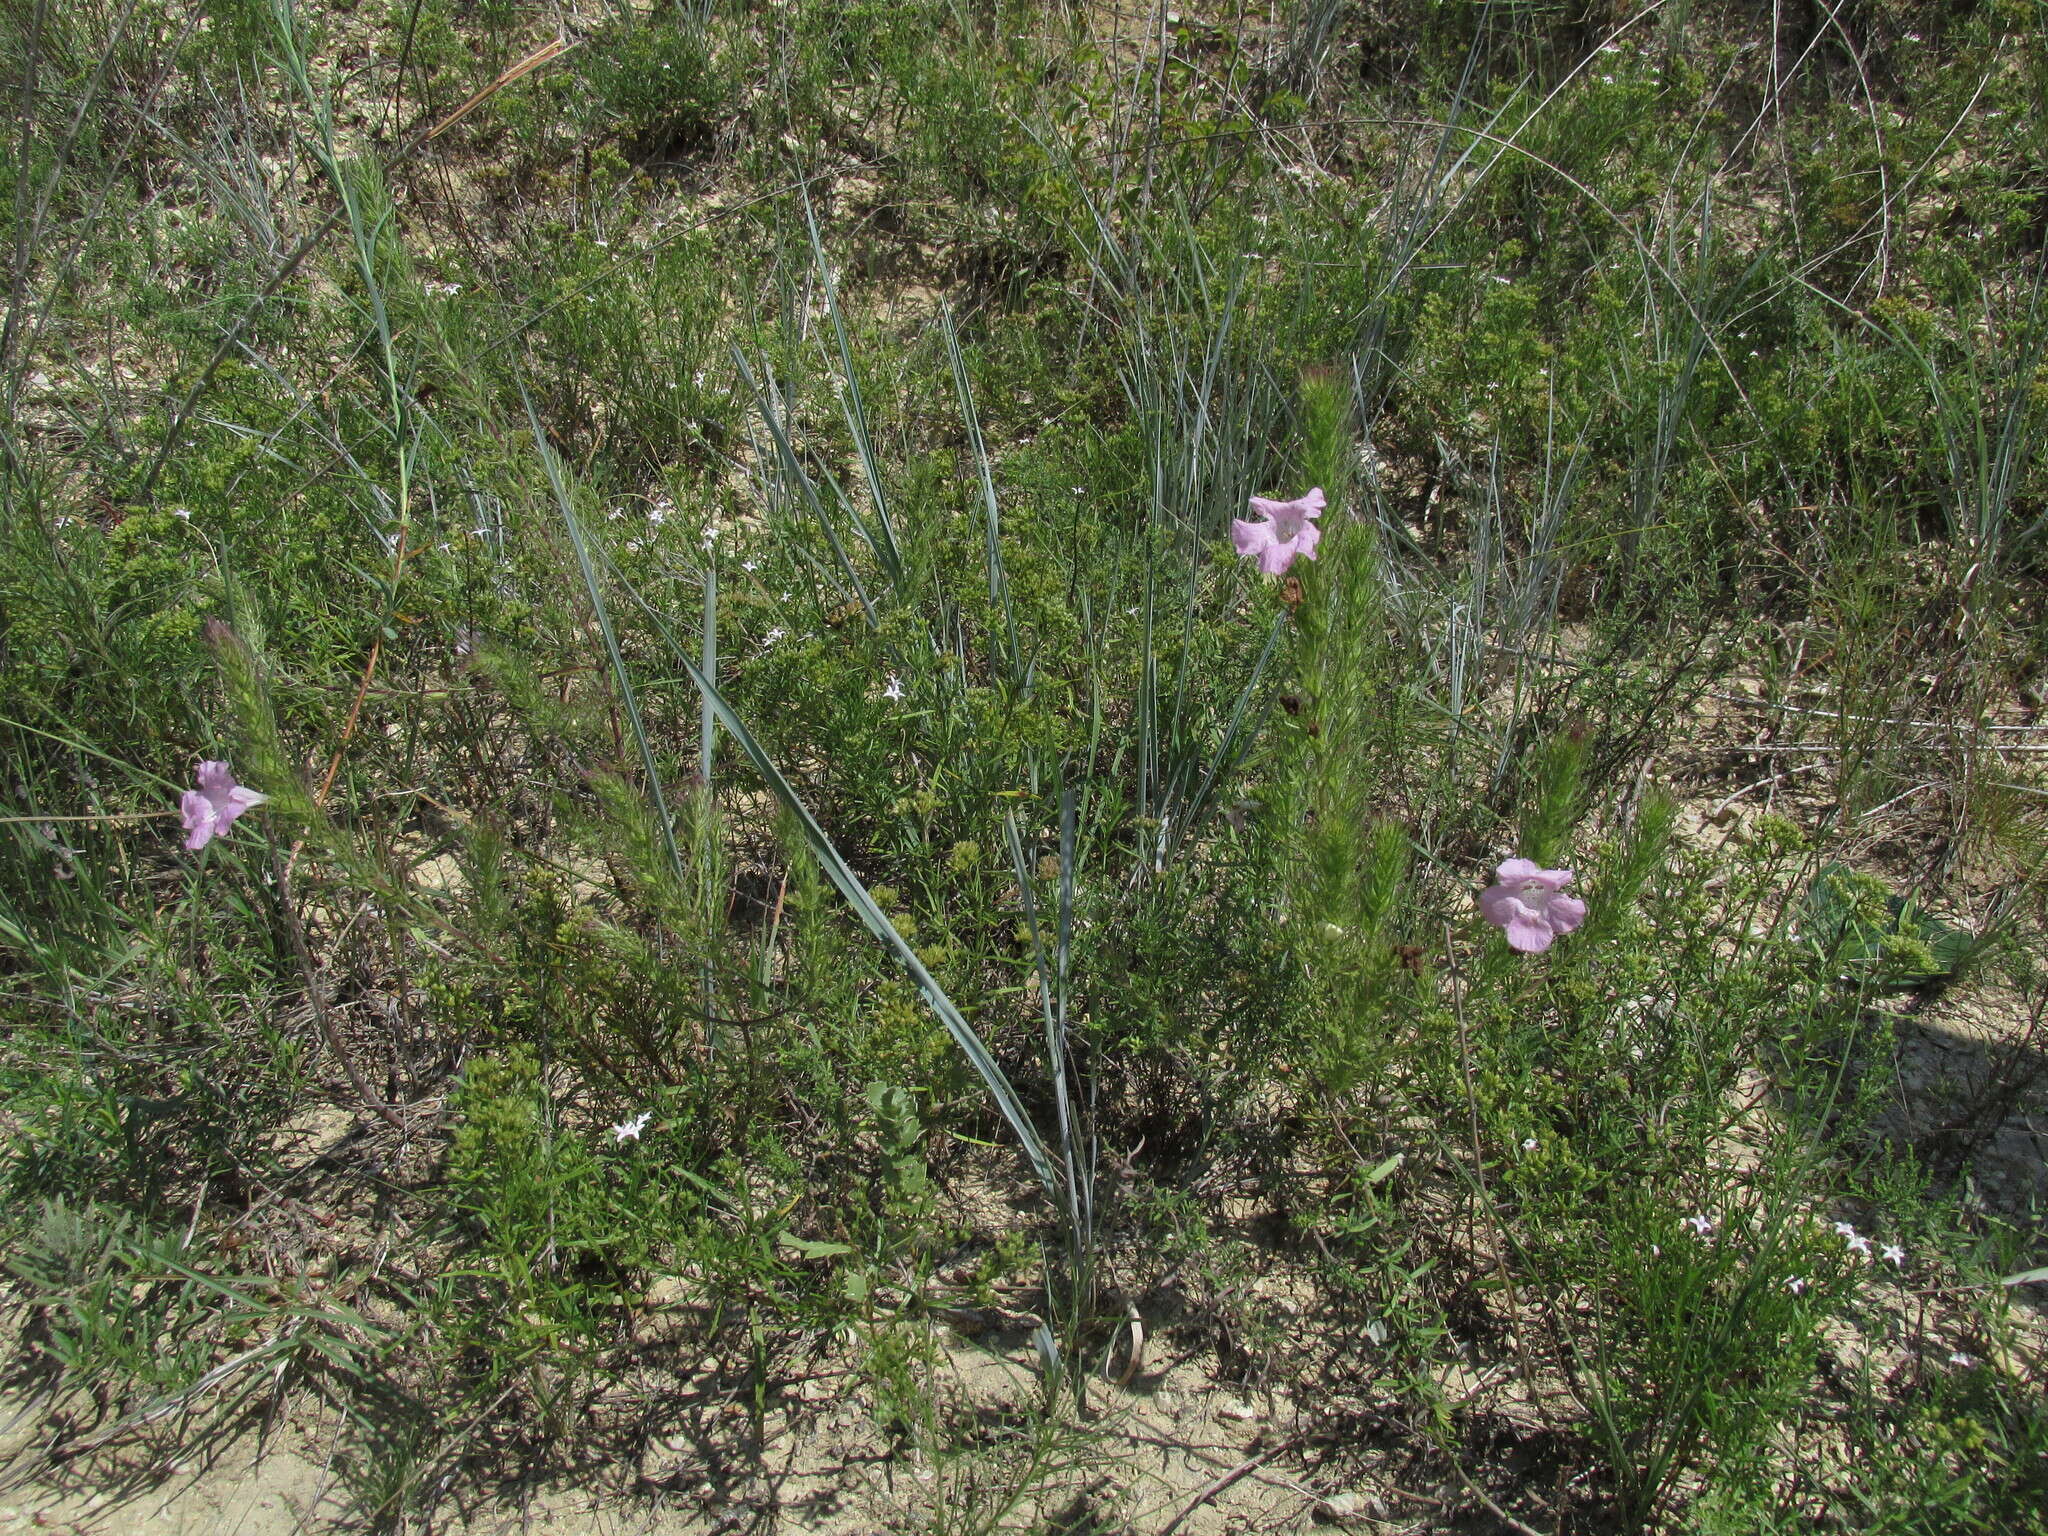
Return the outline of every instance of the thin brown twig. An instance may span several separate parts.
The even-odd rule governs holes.
[[[271,858],[279,903],[295,958],[299,963],[311,1011],[324,1042],[340,1063],[362,1106],[402,1133],[409,1129],[395,1108],[372,1093],[360,1069],[342,1039],[327,1004],[324,984],[317,972],[291,889],[289,868],[272,847]]]
[[[1509,1513],[1471,1479],[1455,1456],[1448,1458],[1452,1470],[1469,1493],[1476,1498],[1498,1519],[1521,1536],[1547,1536],[1544,1532],[1526,1523]]]
[[[420,142],[421,146],[434,140],[455,126],[477,107],[505,88],[545,64],[559,57],[575,45],[565,38],[558,36],[510,66],[492,81],[474,94],[429,130]]]
[[[115,824],[180,815],[180,810],[174,809],[143,812],[52,815],[18,815],[0,816],[0,824],[86,823]]]
[[[1203,1487],[1157,1535],[1170,1536],[1198,1509],[1267,1462],[1300,1446],[1310,1439],[1311,1435],[1304,1433],[1293,1436],[1251,1456]]]

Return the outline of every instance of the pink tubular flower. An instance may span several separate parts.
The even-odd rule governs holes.
[[[236,783],[226,762],[210,760],[199,763],[197,771],[197,789],[184,791],[181,800],[183,822],[188,834],[184,847],[193,851],[201,850],[215,835],[224,835],[234,821],[249,809],[266,801],[267,796]]]
[[[1584,901],[1562,893],[1562,887],[1574,880],[1572,869],[1544,870],[1525,857],[1506,860],[1497,867],[1497,883],[1481,894],[1479,901],[1485,919],[1503,930],[1511,948],[1523,953],[1539,953],[1548,949],[1557,934],[1571,932],[1581,925],[1587,913]]]
[[[1271,575],[1283,575],[1297,556],[1315,560],[1320,531],[1312,520],[1320,516],[1327,502],[1323,491],[1319,486],[1293,501],[1276,501],[1254,496],[1249,499],[1252,510],[1262,515],[1267,521],[1255,522],[1241,519],[1233,521],[1233,542],[1240,556],[1256,556],[1261,572]]]

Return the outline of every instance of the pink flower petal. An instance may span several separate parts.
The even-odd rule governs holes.
[[[1518,902],[1516,911],[1505,926],[1504,933],[1511,948],[1523,953],[1542,953],[1550,947],[1555,936],[1555,931],[1543,915]]]
[[[183,824],[188,834],[184,846],[191,851],[199,851],[216,834],[218,817],[211,802],[198,790],[186,790],[180,801]]]
[[[1489,923],[1503,928],[1512,920],[1516,908],[1523,906],[1516,893],[1516,888],[1506,884],[1498,884],[1486,889],[1479,898],[1482,914]]]
[[[1276,535],[1259,553],[1260,571],[1270,575],[1283,575],[1298,556],[1315,560],[1319,531],[1311,524],[1302,524],[1292,537],[1283,538]]]
[[[1569,933],[1580,927],[1585,918],[1587,910],[1585,902],[1578,898],[1559,894],[1553,896],[1547,904],[1546,911],[1550,926],[1558,933]]]
[[[188,836],[185,845],[189,851],[199,851],[214,837],[225,834],[234,821],[254,806],[265,803],[268,797],[259,792],[236,783],[228,764],[218,760],[205,760],[196,769],[197,789],[185,791],[181,797],[180,809]]]
[[[1233,520],[1233,541],[1239,555],[1256,556],[1262,573],[1282,576],[1297,557],[1315,558],[1321,531],[1310,521],[1321,513],[1327,503],[1319,487],[1292,501],[1277,501],[1260,497],[1250,497],[1251,508],[1265,517],[1266,521]]]
[[[1548,948],[1555,935],[1543,909],[1524,900],[1515,887],[1495,886],[1482,893],[1480,900],[1483,914],[1489,922],[1502,929],[1511,947],[1522,952],[1541,952]]]
[[[1273,543],[1275,536],[1274,525],[1270,522],[1257,523],[1239,519],[1233,521],[1233,540],[1237,553],[1242,556],[1259,555],[1263,561],[1264,553]]]
[[[1574,871],[1567,869],[1544,869],[1528,858],[1515,857],[1502,862],[1496,869],[1497,879],[1503,883],[1516,884],[1534,883],[1549,891],[1559,890],[1575,878]]]
[[[1287,502],[1254,496],[1248,499],[1253,510],[1277,522],[1289,522],[1318,517],[1325,508],[1326,499],[1321,488],[1317,486],[1301,497]]]

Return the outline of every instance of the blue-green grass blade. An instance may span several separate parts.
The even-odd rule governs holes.
[[[991,466],[950,310],[941,310],[941,326],[963,419],[978,472],[984,505],[989,592],[991,602],[1001,608],[1005,621],[1009,672],[1013,684],[1019,682],[1023,669],[1015,617],[1001,555],[999,506],[993,484]]]
[[[903,578],[903,563],[888,508],[886,490],[872,441],[842,313],[838,304],[835,281],[807,193],[802,194],[808,233],[841,363],[845,387],[840,397],[843,413],[860,459],[875,511],[879,537],[870,541],[892,580],[900,588]]]
[[[687,884],[683,862],[657,764],[632,681],[626,668],[592,556],[556,455],[547,440],[523,378],[519,383],[532,434],[570,538],[607,652],[608,659],[641,759],[648,793],[679,889]],[[692,673],[702,678],[693,665]]]

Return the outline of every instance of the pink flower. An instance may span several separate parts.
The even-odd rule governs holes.
[[[1313,522],[1327,505],[1324,493],[1319,486],[1293,501],[1276,501],[1254,496],[1250,498],[1250,507],[1267,521],[1233,520],[1233,542],[1240,556],[1256,556],[1261,572],[1271,575],[1283,575],[1298,555],[1315,560],[1320,531]]]
[[[201,850],[215,835],[224,835],[234,821],[250,808],[266,802],[267,796],[236,783],[226,762],[209,760],[200,762],[197,771],[197,789],[185,791],[181,799],[183,822],[188,834],[184,847],[193,851]]]
[[[1578,898],[1562,894],[1562,887],[1574,880],[1573,870],[1544,870],[1525,857],[1506,860],[1497,867],[1497,883],[1478,897],[1485,919],[1503,930],[1511,948],[1524,953],[1541,953],[1549,948],[1556,934],[1572,932],[1582,924],[1586,915],[1586,904]]]

